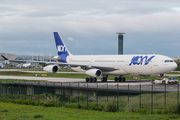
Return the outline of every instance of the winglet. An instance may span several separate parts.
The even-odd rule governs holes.
[[[4,60],[9,60],[9,59],[2,55],[0,56],[2,56]]]

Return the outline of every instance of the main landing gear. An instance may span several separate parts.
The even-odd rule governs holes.
[[[108,75],[101,77],[101,82],[107,82]]]
[[[92,77],[88,78],[87,76],[86,81],[87,82],[97,82],[97,78],[93,77],[95,78]]]
[[[87,82],[97,82],[97,78],[96,77],[92,77],[88,78],[87,76],[86,81]],[[107,82],[108,75],[101,77],[101,82]]]
[[[125,82],[126,78],[125,80],[125,77],[119,76],[120,77],[116,77],[114,78],[115,82]]]
[[[126,80],[126,78],[124,76],[123,78],[121,74],[119,77],[116,77],[114,78],[115,82],[125,82]],[[97,78],[96,77],[92,77],[88,78],[87,76],[86,81],[87,82],[97,82]],[[107,82],[108,75],[105,75],[101,77],[101,82]]]

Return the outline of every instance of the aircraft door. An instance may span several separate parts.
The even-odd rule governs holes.
[[[152,73],[157,73],[158,71],[158,65],[159,61],[158,63],[159,58],[157,56],[155,60],[154,58],[152,69]]]
[[[153,66],[158,66],[158,62],[159,58],[157,56],[153,63]]]

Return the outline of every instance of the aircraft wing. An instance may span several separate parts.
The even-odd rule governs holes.
[[[96,65],[84,64],[68,63],[58,62],[53,62],[39,61],[35,61],[21,60],[9,60],[11,62],[22,62],[23,63],[28,62],[32,62],[42,64],[55,64],[61,66],[77,67],[79,66],[83,69],[90,69],[94,68],[99,69],[103,71],[111,71],[118,70],[120,69],[113,66],[100,66]],[[7,58],[2,55],[1,56],[6,60],[8,60]]]
[[[103,71],[109,71],[120,70],[120,69],[113,66],[92,66],[95,68],[99,69]]]
[[[89,69],[94,68],[99,69],[103,71],[111,71],[118,70],[120,69],[113,66],[101,66],[95,65],[83,64],[69,63],[58,62],[54,62],[53,64],[58,64],[60,66],[64,66],[77,67],[79,66],[83,69]],[[51,63],[52,65],[52,62],[50,62]]]

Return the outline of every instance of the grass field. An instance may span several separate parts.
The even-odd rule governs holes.
[[[41,120],[41,119],[46,120],[56,120],[54,119],[63,120],[95,120],[104,119],[115,120],[119,119],[134,120],[140,119],[145,120],[171,120],[180,119],[180,116],[177,114],[155,114],[158,112],[155,112],[158,109],[162,109],[164,105],[164,94],[154,94],[153,99],[154,103],[154,114],[150,114],[150,112],[142,114],[141,112],[128,113],[126,112],[110,112],[98,111],[88,110],[76,109],[60,107],[46,107],[40,106],[24,105],[9,103],[4,102],[0,102],[0,120],[23,120],[25,119],[32,120],[36,119]],[[83,74],[77,74],[59,73],[55,74],[47,73],[48,77],[52,77],[73,78],[84,78],[88,77],[87,75]],[[23,76],[35,76],[35,73],[26,73],[22,72],[8,71],[4,72],[0,71],[0,75],[4,75]],[[146,95],[141,95],[142,106],[140,107],[150,109],[151,105],[150,103],[151,95],[149,94],[144,94]],[[177,104],[177,93],[167,93],[166,96],[167,104],[167,108],[170,102],[172,104]],[[120,101],[119,103],[123,103],[123,105],[119,104],[119,106],[123,106],[127,104],[127,97],[122,97],[118,100]],[[130,102],[135,102],[138,106],[139,102],[139,96],[135,96],[130,98]],[[140,77],[140,79],[157,79],[157,76],[147,77],[140,76],[136,76],[136,77]],[[6,81],[10,82],[19,81],[27,81],[25,80],[18,80],[14,79],[16,80],[0,80],[1,81]],[[136,75],[128,75],[124,77],[128,78],[126,79],[131,79]],[[104,101],[106,101],[101,98],[99,98],[99,102],[101,105]],[[115,76],[108,76],[110,77],[108,78],[113,80]],[[91,101],[96,101],[96,98],[95,100],[91,99]]]
[[[58,94],[44,94],[33,94],[32,95],[26,94],[17,94],[17,92],[16,92],[12,94],[0,94],[0,101],[6,102],[10,102],[20,104],[36,105],[39,106],[39,105],[44,106],[69,107],[73,108],[88,109],[98,110],[102,111],[102,110],[106,111],[105,106],[109,103],[114,103],[115,108],[115,112],[118,111],[137,111],[139,108],[144,110],[150,114],[152,109],[155,114],[158,110],[158,112],[163,112],[163,110],[171,108],[172,110],[171,106],[178,106],[179,98],[180,95],[176,92],[170,93],[159,93],[153,94],[153,104],[152,101],[152,94],[144,94],[128,97],[129,96],[120,95],[119,94],[118,99],[116,95],[107,97],[102,96],[94,97],[89,97],[87,101],[86,96],[87,95],[73,96],[68,94],[70,93]]]
[[[66,108],[46,107],[40,106],[22,105],[10,103],[4,103],[0,102],[0,120],[26,120],[24,119],[32,120],[36,119],[41,120],[171,120],[180,119],[180,116],[175,114],[150,114],[146,113],[146,114],[137,113],[133,113],[117,112],[116,113],[99,111],[88,110],[74,109]]]
[[[180,72],[178,72],[174,71],[174,72],[167,73],[170,74],[175,74],[180,75]]]

